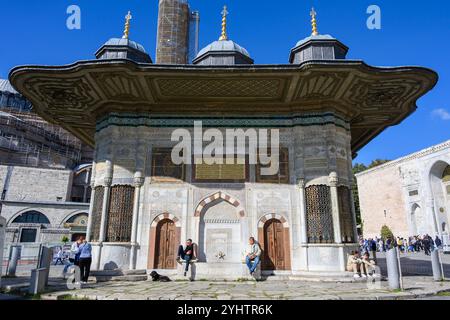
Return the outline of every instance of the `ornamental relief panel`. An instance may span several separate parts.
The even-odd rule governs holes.
[[[302,77],[297,90],[296,100],[313,99],[327,98],[336,96],[336,94],[342,86],[343,81],[348,77],[348,73],[338,73],[326,72],[328,73],[315,74],[311,74],[307,76]]]
[[[139,78],[131,75],[127,75],[123,73],[104,74],[102,73],[93,73],[92,76],[95,80],[97,85],[100,87],[107,97],[108,99],[112,100],[117,99],[117,100],[140,101],[144,101],[147,99],[144,93],[144,91],[139,81]]]
[[[256,197],[256,204],[257,220],[261,219],[261,218],[267,214],[280,214],[290,220],[290,214],[292,209],[291,204],[290,194],[290,190],[288,189],[274,191],[264,190],[256,190],[255,188],[254,193]]]
[[[210,184],[215,186],[214,187],[202,188],[194,188],[194,201],[193,203],[194,207],[194,211],[197,205],[206,198],[216,194],[216,193],[220,192],[225,195],[227,195],[238,201],[239,201],[241,207],[246,208],[246,192],[243,185],[241,189],[237,189],[236,186],[223,184]]]
[[[283,87],[284,81],[277,79],[247,79],[243,78],[239,79],[199,79],[193,78],[191,79],[158,79],[154,80],[157,87],[162,96],[179,97],[239,97],[266,98],[273,98],[280,97]]]
[[[188,190],[180,188],[173,189],[161,188],[153,188],[148,189],[146,193],[146,201],[150,209],[150,222],[157,216],[163,213],[168,213],[172,214],[180,219],[183,215],[183,206],[187,205],[188,194]]]

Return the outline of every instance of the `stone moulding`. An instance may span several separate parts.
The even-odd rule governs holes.
[[[96,126],[96,133],[110,126],[139,127],[139,126],[152,127],[171,127],[175,128],[186,127],[194,127],[194,121],[202,121],[202,127],[224,128],[235,127],[268,128],[272,127],[277,128],[290,128],[298,126],[311,126],[332,124],[350,131],[350,124],[340,117],[332,113],[320,113],[288,116],[284,117],[243,117],[188,117],[160,116],[151,116],[147,114],[112,113],[99,120]]]
[[[138,64],[128,60],[87,60],[64,66],[24,66],[14,68],[9,75],[10,81],[17,90],[31,101],[37,113],[49,122],[58,124],[93,147],[97,122],[108,114],[130,112],[156,115],[199,116],[211,115],[220,116],[247,116],[256,114],[276,118],[280,116],[330,112],[339,116],[350,125],[352,138],[352,152],[355,153],[386,128],[399,123],[416,110],[416,101],[434,87],[439,77],[433,70],[420,67],[403,67],[381,68],[369,66],[362,61],[354,60],[310,61],[297,65],[257,65],[223,66],[163,65]]]

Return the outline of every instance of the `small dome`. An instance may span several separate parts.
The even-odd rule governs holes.
[[[13,94],[18,94],[18,93],[12,86],[8,80],[4,79],[0,79],[0,92],[12,93]]]
[[[296,46],[291,51],[289,61],[292,64],[300,64],[306,61],[331,60],[339,60],[346,59],[348,48],[338,40],[330,35],[312,35],[297,42]]]
[[[95,54],[97,59],[127,59],[132,60],[139,63],[153,63],[150,57],[145,50],[143,46],[136,42],[125,38],[112,38],[107,41]]]
[[[193,60],[193,64],[200,65],[234,65],[249,64],[253,64],[254,62],[247,50],[236,43],[230,40],[218,40],[220,41],[215,41],[204,48],[198,53],[197,57]]]
[[[302,45],[312,40],[336,40],[335,38],[330,35],[312,35],[298,42],[297,43],[295,47],[301,46]]]
[[[237,52],[246,56],[250,58],[250,55],[247,50],[239,45],[233,41],[229,40],[224,40],[226,41],[215,41],[204,48],[198,53],[197,58],[207,53],[208,52],[219,52],[223,51],[228,52],[232,51],[233,52]]]
[[[128,39],[120,38],[111,38],[103,45],[108,46],[127,46],[135,49],[140,51],[144,53],[146,53],[145,48],[140,44],[134,41]]]

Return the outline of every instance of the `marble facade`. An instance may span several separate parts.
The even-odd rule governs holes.
[[[439,235],[448,241],[450,212],[450,140],[360,173],[357,176],[364,235],[369,238],[378,235],[383,224],[388,225],[395,235],[405,237],[428,234],[432,236]]]

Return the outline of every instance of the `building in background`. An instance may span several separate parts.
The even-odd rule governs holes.
[[[85,234],[86,230],[91,192],[90,182],[93,156],[93,149],[71,134],[57,125],[48,123],[34,112],[32,104],[14,89],[7,80],[0,80],[0,190],[1,216],[6,219],[6,244],[23,243],[24,255],[34,256],[40,243],[59,244],[64,236],[70,240],[76,236]]]
[[[160,0],[159,3],[157,41],[156,63],[161,64],[186,64],[191,63],[198,51],[199,42],[199,29],[200,17],[198,11],[191,11],[187,0]]]
[[[363,236],[372,237],[380,235],[381,226],[386,225],[393,231],[394,235],[404,237],[428,234],[433,236],[437,234],[448,240],[450,215],[450,140],[440,144],[398,159],[357,174],[357,179],[362,220],[363,224]]]

